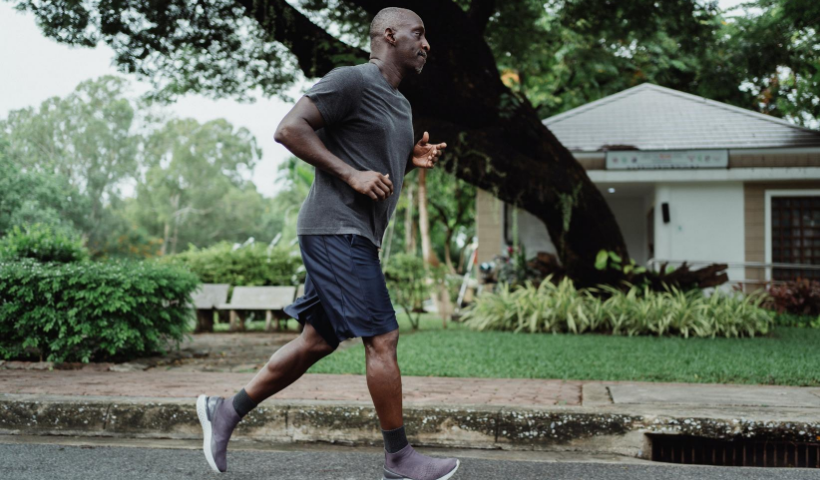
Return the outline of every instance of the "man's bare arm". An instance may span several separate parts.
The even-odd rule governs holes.
[[[374,200],[383,200],[393,193],[393,185],[388,177],[377,172],[357,170],[329,151],[314,131],[324,127],[324,120],[315,104],[307,96],[303,96],[285,116],[278,126],[274,135],[274,140],[283,145],[296,156],[304,161],[333,175],[347,183],[358,192],[367,195]]]

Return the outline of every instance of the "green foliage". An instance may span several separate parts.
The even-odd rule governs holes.
[[[162,258],[160,261],[184,266],[197,275],[203,283],[225,283],[235,286],[243,286],[296,285],[304,281],[305,275],[301,260],[295,249],[281,246],[270,248],[260,244],[254,244],[234,249],[232,245],[226,242],[221,242],[210,247],[202,249],[192,246],[185,252]]]
[[[431,243],[438,257],[448,264],[454,264],[452,251],[460,253],[475,233],[475,209],[476,187],[448,173],[443,162],[457,163],[462,145],[458,144],[453,147],[451,151],[442,156],[442,163],[426,172],[427,201],[430,224]],[[393,220],[396,224],[394,235],[399,239],[404,239],[404,226],[402,220],[404,216],[395,215]],[[418,177],[407,177],[406,181],[412,181]],[[454,263],[458,264],[458,254]],[[456,270],[454,265],[452,272]]]
[[[767,298],[764,291],[742,296],[725,294],[718,290],[707,299],[699,290],[684,292],[674,287],[663,292],[653,292],[647,287],[642,290],[633,285],[626,293],[605,284],[596,289],[576,290],[570,279],[565,277],[557,286],[550,281],[551,274],[536,289],[530,281],[525,287],[512,290],[507,284],[500,284],[497,292],[483,294],[464,312],[465,323],[478,330],[505,330],[534,332],[609,333],[616,335],[679,335],[685,337],[727,337],[752,336],[768,333],[772,325],[772,315],[760,306]],[[603,301],[594,296],[594,291],[607,291],[611,296]]]
[[[278,174],[276,182],[281,185],[280,190],[270,203],[272,211],[271,216],[276,219],[275,231],[282,233],[281,242],[298,242],[296,233],[298,214],[301,206],[307,197],[315,176],[315,167],[294,156],[289,156],[278,168]]]
[[[498,283],[502,283],[507,284],[512,287],[522,286],[528,281],[539,281],[543,278],[543,274],[538,270],[530,266],[527,261],[526,249],[523,244],[519,244],[517,248],[508,245],[507,252],[511,257],[503,255],[497,255],[493,258],[496,265],[496,276]]]
[[[48,172],[28,171],[22,170],[19,164],[11,160],[5,153],[7,145],[0,140],[0,169],[3,173],[0,177],[0,236],[5,235],[12,227],[40,223],[63,229],[72,229],[85,232],[89,226],[88,215],[90,204],[77,188],[72,186],[64,176]]]
[[[146,137],[139,159],[144,171],[137,179],[137,197],[128,202],[127,216],[153,236],[163,239],[161,250],[164,254],[177,253],[177,246],[192,244],[202,247],[212,244],[215,240],[242,241],[249,236],[272,239],[274,234],[264,226],[269,203],[257,191],[254,184],[245,180],[243,173],[253,169],[261,154],[251,133],[245,128],[236,129],[222,118],[201,124],[193,119],[171,119]]]
[[[399,253],[391,255],[384,269],[384,274],[393,302],[401,306],[405,312],[413,328],[418,329],[420,316],[423,311],[422,302],[430,296],[434,286],[440,282],[445,281],[444,268],[426,268],[422,258],[418,256],[404,253]]]
[[[820,329],[820,316],[806,315],[797,314],[785,312],[775,314],[774,318],[774,322],[777,326]]]
[[[201,124],[191,119],[172,119],[164,112],[147,112],[135,123],[135,107],[125,95],[129,82],[119,77],[104,76],[98,79],[82,82],[69,96],[46,99],[39,107],[13,110],[0,123],[0,204],[0,237],[13,226],[39,223],[75,229],[83,235],[86,245],[95,259],[113,257],[149,257],[164,253],[174,253],[177,247],[191,243],[203,247],[220,240],[243,241],[250,236],[271,239],[282,228],[275,202],[263,197],[246,178],[262,154],[248,129],[234,127],[222,118]],[[128,180],[136,183],[136,198],[121,198],[120,188]]]
[[[124,95],[127,85],[126,80],[113,76],[103,76],[98,79],[81,82],[74,91],[65,97],[52,97],[42,102],[38,109],[31,107],[10,111],[6,120],[0,120],[0,132],[8,141],[7,155],[10,160],[27,171],[46,176],[57,174],[82,196],[88,204],[86,214],[88,218],[88,244],[92,251],[111,233],[104,224],[104,218],[111,213],[106,207],[107,199],[119,196],[119,183],[136,173],[139,136],[131,132],[135,111]],[[68,196],[70,203],[76,200]]]
[[[630,258],[629,264],[623,265],[623,260],[616,252],[603,249],[596,254],[595,267],[598,270],[605,270],[609,268],[622,272],[629,282],[634,284],[633,277],[644,273],[648,270],[644,267],[636,265],[635,259]],[[650,283],[649,279],[643,275],[640,283],[636,285],[641,290]]]
[[[541,117],[551,116],[647,81],[779,117],[788,117],[800,124],[811,125],[820,114],[820,64],[818,60],[817,3],[810,0],[762,0],[746,2],[738,8],[746,11],[737,13],[718,10],[716,2],[694,2],[690,0],[672,0],[661,2],[590,0],[550,0],[546,2],[525,0],[498,4],[498,13],[488,24],[485,37],[496,58],[503,79],[513,90],[525,95],[536,107]]]
[[[82,245],[82,241],[70,232],[64,229],[55,229],[43,224],[35,224],[22,228],[15,226],[9,234],[0,239],[0,259],[9,260],[28,258],[43,262],[69,263],[87,260],[89,256],[87,249]]]
[[[164,350],[170,341],[179,342],[192,318],[192,310],[187,306],[199,282],[195,276],[183,269],[151,262],[89,262],[62,264],[44,264],[28,260],[0,262],[0,357],[7,359],[34,357],[56,362],[101,360],[110,358],[125,359]]]

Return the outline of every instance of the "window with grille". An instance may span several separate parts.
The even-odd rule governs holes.
[[[805,196],[801,197],[771,197],[772,239],[772,263],[779,263],[820,265],[820,196]],[[772,275],[774,280],[794,280],[800,278],[820,279],[820,270],[815,270],[795,268],[772,268]]]

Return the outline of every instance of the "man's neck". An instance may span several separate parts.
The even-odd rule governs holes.
[[[378,58],[374,57],[368,61],[377,65],[382,75],[392,87],[397,89],[403,78],[403,74],[397,66],[391,62],[386,62]]]

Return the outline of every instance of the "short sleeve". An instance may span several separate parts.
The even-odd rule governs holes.
[[[325,125],[331,125],[342,121],[349,116],[360,102],[362,91],[362,81],[361,74],[357,68],[348,66],[334,68],[304,94],[311,99],[322,115]]]

